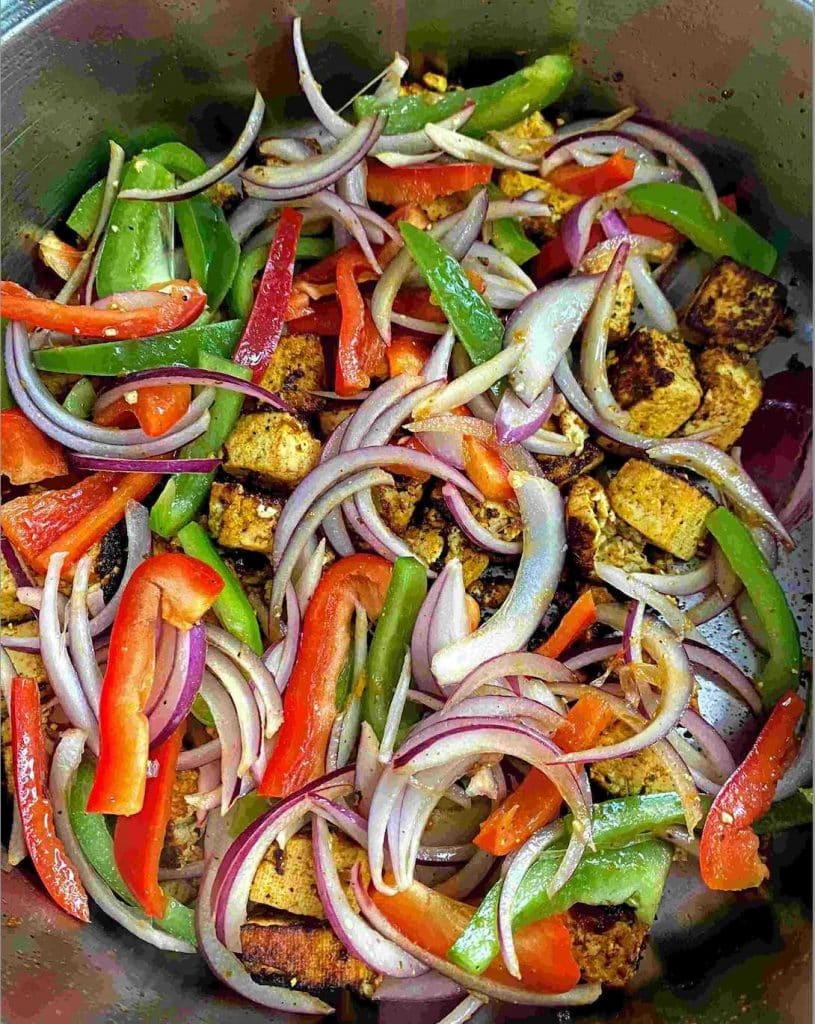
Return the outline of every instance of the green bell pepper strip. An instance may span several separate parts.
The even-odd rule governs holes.
[[[541,854],[527,872],[516,894],[513,921],[513,930],[565,911],[576,903],[615,906],[628,903],[634,907],[639,919],[650,925],[655,916],[673,858],[671,846],[659,840],[649,839],[617,848],[585,853],[570,880],[551,898],[545,892],[562,859],[562,850],[548,850]],[[448,952],[448,959],[473,974],[482,974],[499,953],[497,918],[501,882],[489,891],[463,933]]]
[[[253,282],[255,277],[265,266],[268,258],[269,246],[259,246],[242,254],[239,261],[237,270],[233,278],[228,300],[230,310],[233,316],[247,320],[254,302]],[[324,238],[300,236],[297,243],[296,259],[320,259],[329,255],[334,249],[332,241]]]
[[[428,233],[404,221],[399,223],[399,228],[409,251],[436,300],[474,364],[480,364],[495,356],[501,349],[504,330],[503,325],[491,308],[473,287],[456,259]]]
[[[209,309],[215,310],[221,305],[232,283],[239,265],[240,248],[231,231],[222,210],[204,195],[198,195],[175,204],[175,213],[191,275],[207,293]]]
[[[91,866],[115,894],[126,903],[135,908],[137,904],[126,885],[115,862],[113,840],[104,815],[85,811],[94,778],[94,770],[87,761],[82,761],[78,767],[68,798],[68,811],[70,824],[78,843]],[[156,926],[166,933],[197,946],[197,939],[193,911],[168,895],[165,917],[151,919]]]
[[[16,407],[16,403],[10,390],[8,383],[5,364],[5,360],[0,360],[0,411],[11,409]],[[4,319],[0,319],[0,340],[4,340],[8,321]]]
[[[170,204],[119,200],[114,203],[96,275],[96,290],[100,297],[123,291],[144,289],[153,284],[172,279],[172,214]],[[174,176],[159,164],[140,156],[130,162],[122,177],[121,189],[138,188],[168,188],[174,184]]]
[[[758,835],[772,834],[794,827],[807,825],[811,826],[813,815],[813,792],[810,788],[799,790],[789,797],[776,803],[766,814],[753,824],[752,829]]]
[[[351,688],[353,680],[353,657],[349,655],[344,664],[337,680],[336,689],[336,706],[338,711],[341,711],[345,706],[351,692]]]
[[[228,814],[227,832],[234,838],[239,835],[253,822],[272,807],[272,802],[269,798],[261,797],[255,792],[250,792],[237,800]]]
[[[151,510],[150,523],[152,531],[168,539],[193,520],[208,497],[215,474],[215,471],[205,474],[177,473],[168,480]],[[208,427],[202,435],[182,447],[179,453],[180,458],[207,458],[217,454],[237,422],[243,403],[243,394],[219,388],[211,408]],[[250,379],[252,373],[248,368],[240,367],[228,360],[202,353],[198,363],[202,368],[223,372],[244,380]]]
[[[199,354],[204,353],[222,357],[229,357],[240,337],[243,325],[239,319],[204,325],[197,324],[178,331],[143,339],[41,349],[33,354],[36,367],[41,371],[92,376],[121,376],[141,370],[182,366],[196,367],[199,363]]]
[[[520,266],[538,254],[540,250],[526,235],[518,220],[514,218],[499,218],[492,223],[492,242],[498,250]]]
[[[238,579],[218,552],[206,531],[196,522],[190,522],[178,532],[178,539],[185,553],[204,562],[217,572],[224,581],[224,587],[212,607],[215,614],[226,630],[245,643],[260,656],[264,650],[257,617]]]
[[[188,181],[206,172],[207,164],[199,154],[184,144],[176,141],[169,141],[145,150],[140,155],[159,164],[184,181]]]
[[[734,572],[743,583],[766,633],[769,657],[760,672],[756,681],[765,708],[769,710],[787,690],[795,691],[798,687],[802,665],[802,657],[799,630],[783,590],[747,527],[727,509],[720,506],[707,515],[705,524],[717,542]]]
[[[96,399],[96,392],[90,380],[86,377],[82,377],[72,387],[63,401],[63,406],[66,411],[79,418],[86,420],[90,418]]]
[[[98,181],[81,196],[66,220],[66,226],[76,233],[82,240],[87,240],[93,232],[97,222],[102,203],[105,186],[105,179]],[[128,162],[122,172],[126,173],[130,164]]]
[[[417,616],[427,591],[427,576],[425,567],[414,557],[399,557],[395,561],[382,612],[377,622],[368,653],[365,670],[365,688],[362,699],[363,716],[381,741],[391,703]],[[405,710],[411,712],[414,708],[410,707]]]
[[[649,183],[635,186],[625,194],[633,210],[653,217],[672,226],[686,236],[700,249],[717,258],[729,256],[735,260],[765,274],[771,274],[779,257],[775,247],[760,235],[745,221],[722,204],[719,205],[719,218],[715,219],[709,204],[700,190],[674,183]]]
[[[215,722],[211,712],[209,706],[203,697],[200,693],[195,696],[190,709],[192,715],[202,724],[210,728],[215,728]]]
[[[387,113],[386,135],[418,131],[429,123],[436,123],[459,111],[468,100],[475,102],[476,108],[472,116],[461,129],[462,134],[479,138],[488,131],[506,128],[557,100],[572,78],[573,66],[569,57],[562,55],[550,55],[539,58],[531,65],[493,84],[441,94],[424,93],[399,97],[391,102],[369,95],[357,97],[354,102],[354,111],[357,119],[379,112]]]

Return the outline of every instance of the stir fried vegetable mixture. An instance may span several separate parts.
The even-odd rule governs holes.
[[[783,286],[771,277],[778,254],[688,148],[629,109],[603,119],[566,120],[557,104],[573,72],[567,56],[545,56],[497,83],[462,90],[435,73],[408,85],[401,55],[343,112],[331,107],[310,69],[298,18],[293,38],[301,85],[316,119],[304,134],[260,136],[265,106],[259,94],[235,147],[214,167],[178,141],[130,154],[111,142],[109,170],[40,241],[44,295],[4,280],[0,300],[5,327],[2,429],[3,683],[5,782],[14,813],[8,863],[28,858],[58,907],[86,923],[93,905],[157,948],[203,955],[218,978],[249,999],[275,1010],[322,1014],[332,1008],[308,990],[348,987],[379,1000],[461,998],[447,1022],[463,1022],[490,999],[557,1008],[586,1004],[633,976],[675,858],[696,857],[706,886],[732,891],[758,886],[770,875],[766,834],[811,820],[811,790],[801,790],[806,715],[799,630],[776,571],[811,509],[811,378],[793,370],[764,383],[755,356],[792,322]],[[734,611],[758,659],[750,675],[707,642],[706,624]],[[742,735],[725,737],[706,716],[705,693],[718,686],[745,707]]]

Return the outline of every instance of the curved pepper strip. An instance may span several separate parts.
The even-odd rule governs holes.
[[[630,181],[633,177],[636,166],[635,161],[626,157],[621,149],[600,165],[589,167],[583,167],[575,163],[569,163],[556,168],[547,176],[547,180],[564,191],[586,197],[602,194]]]
[[[804,701],[790,691],[777,702],[748,755],[725,783],[715,799],[706,820],[700,843],[700,872],[705,885],[714,890],[737,891],[758,886],[769,876],[769,871],[758,854],[759,839],[751,825],[772,808],[772,799],[778,782],[796,752],[795,728],[805,709]]]
[[[143,387],[136,391],[136,402],[130,403],[124,395],[94,414],[94,422],[103,426],[126,427],[133,426],[135,422],[150,437],[158,437],[170,430],[186,413],[189,407],[193,390],[189,384],[168,384]]]
[[[13,484],[20,485],[33,483],[66,474],[68,469],[61,445],[47,436],[25,416],[21,410],[15,408],[0,411],[0,470]]]
[[[187,723],[183,721],[173,734],[160,746],[151,751],[151,756],[158,764],[157,774],[147,779],[142,809],[137,813],[129,816],[120,816],[117,820],[114,836],[114,852],[117,867],[134,898],[148,915],[155,918],[163,918],[167,909],[167,898],[158,881],[158,869],[167,825],[171,814],[173,786],[175,781],[176,765]]]
[[[370,620],[376,620],[382,611],[392,572],[391,564],[379,556],[360,554],[340,559],[325,571],[307,607],[294,668],[284,694],[282,727],[258,792],[264,796],[287,796],[324,772],[325,755],[331,728],[336,714],[336,685],[351,646],[350,622],[357,603],[361,604]]]
[[[368,261],[357,246],[348,246],[338,261],[336,267],[336,285],[341,317],[335,374],[335,389],[339,395],[351,395],[368,387],[374,374],[385,376],[383,365],[385,354],[385,346],[360,291],[356,278],[359,271],[368,266]]]
[[[494,169],[490,164],[470,163],[458,163],[396,167],[388,167],[375,159],[368,162],[367,185],[367,194],[370,199],[392,206],[429,203],[438,198],[485,184],[490,181]]]
[[[87,895],[78,875],[54,829],[54,811],[45,788],[47,765],[42,729],[38,683],[32,678],[16,676],[12,679],[10,707],[14,785],[27,849],[38,875],[55,903],[71,915],[84,922],[90,921]]]
[[[143,807],[149,747],[148,721],[143,709],[153,684],[155,668],[156,631],[161,619],[181,629],[190,629],[211,606],[223,587],[223,581],[216,572],[196,559],[174,553],[150,557],[137,568],[126,585],[111,633],[109,659],[102,685],[99,710],[100,750],[97,772],[86,810],[119,815],[136,815]]]
[[[155,293],[155,303],[128,308],[101,308],[93,306],[64,305],[48,299],[38,298],[18,284],[3,280],[0,284],[0,315],[11,320],[24,322],[35,327],[85,337],[111,339],[139,338],[175,330],[186,326],[198,318],[206,306],[206,295],[195,281],[173,281],[147,289],[148,294]]]

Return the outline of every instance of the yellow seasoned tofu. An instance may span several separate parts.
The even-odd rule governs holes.
[[[268,554],[272,549],[276,527],[284,503],[279,499],[247,490],[241,483],[214,482],[212,486],[209,504],[209,529],[216,542],[224,547],[255,551]]]
[[[478,502],[466,495],[464,499],[477,521],[499,539],[510,542],[518,540],[522,533],[522,524],[517,506],[505,501],[496,501],[486,500]]]
[[[432,567],[441,559],[445,549],[445,537],[449,528],[449,523],[445,517],[438,509],[431,506],[424,509],[418,522],[412,524],[405,530],[404,539],[416,556]]]
[[[648,926],[637,919],[634,909],[628,906],[592,906],[584,904],[576,904],[570,908],[565,917],[565,922],[570,934],[574,956],[581,970],[581,977],[584,982],[598,982],[609,988],[622,988],[632,979],[637,970],[649,932]]]
[[[16,651],[5,647],[6,652],[10,657],[16,673],[33,678],[42,684],[47,678],[44,666],[39,654],[26,651]],[[39,625],[34,619],[20,622],[10,623],[5,622],[0,625],[0,633],[4,636],[33,637],[38,635]]]
[[[609,484],[608,493],[612,508],[618,517],[640,532],[649,542],[683,560],[692,559],[706,534],[705,519],[716,504],[699,489],[678,475],[658,467],[642,459],[633,458],[625,463]]]
[[[681,318],[680,327],[686,339],[695,344],[706,346],[730,346],[742,351],[753,353],[763,348],[778,334],[787,331],[789,314],[786,305],[786,290],[783,285],[758,271],[740,264],[729,257],[723,257],[715,264],[690,300]]]
[[[624,270],[617,285],[611,314],[608,321],[608,341],[612,345],[627,336],[630,330],[631,320],[636,304],[636,292],[629,270]],[[616,251],[610,247],[608,250],[602,249],[598,252],[589,252],[583,259],[579,268],[582,273],[604,273],[609,267]]]
[[[626,796],[646,793],[669,792],[675,790],[675,785],[658,754],[650,748],[646,748],[626,758],[617,758],[596,762],[589,767],[590,778],[599,785],[611,796]],[[600,738],[600,745],[607,746],[625,739],[632,735],[632,730],[623,722],[616,722],[607,728]]]
[[[16,599],[17,587],[13,577],[1,553],[0,555],[0,619],[3,623],[16,622],[32,618],[33,613],[30,608]]]
[[[647,571],[650,567],[644,552],[644,540],[631,531],[622,532],[625,524],[620,524],[610,503],[608,495],[600,482],[591,476],[578,476],[570,490],[566,503],[566,530],[570,556],[581,573],[592,579],[595,574],[595,561],[606,562],[628,571]]]
[[[761,374],[755,360],[726,348],[708,348],[699,352],[696,362],[698,376],[704,390],[701,405],[682,430],[683,435],[714,428],[716,432],[704,439],[709,443],[726,450],[736,444],[751,416],[761,402],[763,386]]]
[[[490,559],[487,553],[471,544],[461,530],[456,526],[451,525],[447,537],[447,548],[444,559],[445,564],[455,558],[461,561],[464,586],[467,590],[481,577],[490,565]]]
[[[425,213],[431,222],[435,222],[464,209],[470,198],[468,191],[461,191],[445,196],[438,197],[422,207]]]
[[[420,481],[410,478],[400,477],[394,486],[381,486],[373,489],[374,502],[383,519],[393,532],[402,537],[411,522],[414,512],[424,493],[425,485]]]
[[[318,423],[321,436],[326,440],[329,436],[338,425],[343,422],[359,408],[359,402],[342,404],[332,403],[330,407],[320,411],[318,414]]]
[[[542,193],[541,200],[550,207],[550,214],[542,217],[527,218],[523,220],[523,224],[529,231],[552,238],[557,235],[560,222],[567,212],[581,202],[581,197],[564,191],[544,179],[516,170],[505,170],[500,173],[498,184],[506,196],[511,199],[518,198],[530,190],[536,190]]]
[[[509,152],[518,159],[540,160],[551,142],[551,138],[554,133],[554,128],[543,116],[540,111],[537,111],[501,132],[488,132],[488,141],[497,146],[499,138],[506,145]]]
[[[290,913],[324,920],[326,915],[317,890],[310,836],[298,834],[290,838],[283,850],[274,844],[258,868],[250,889],[249,901]],[[358,862],[364,865],[367,873],[367,864],[365,851],[339,833],[332,832],[332,850],[339,874],[350,900],[356,909],[356,904],[349,883],[351,867]]]
[[[314,438],[305,424],[286,412],[266,411],[242,415],[226,441],[224,469],[227,473],[241,479],[256,479],[261,483],[272,488],[293,489],[317,464],[321,448],[320,442]]]
[[[627,342],[615,350],[609,370],[609,380],[614,394],[621,407],[630,415],[630,430],[652,437],[666,437],[672,434],[696,412],[702,399],[702,389],[697,379],[690,353],[685,344],[651,328],[640,328],[632,333]]]
[[[312,393],[318,390],[325,390],[326,382],[325,358],[321,341],[317,335],[307,334],[289,334],[281,337],[260,382],[261,386],[277,394],[295,410],[302,413],[312,413],[323,407],[325,401]]]
[[[203,830],[197,823],[195,811],[184,798],[197,792],[199,773],[197,769],[178,771],[173,785],[171,809],[160,859],[161,868],[174,869],[203,860]],[[168,893],[181,902],[186,903],[196,896],[198,885],[197,879],[183,879],[164,883]]]

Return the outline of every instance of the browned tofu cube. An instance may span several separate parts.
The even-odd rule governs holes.
[[[17,587],[13,577],[1,553],[0,556],[0,620],[4,623],[17,622],[32,618],[33,613],[30,608],[17,600]]]
[[[541,200],[550,207],[550,214],[541,217],[525,218],[522,223],[530,232],[552,238],[557,235],[560,222],[567,212],[581,202],[581,197],[565,192],[544,179],[515,170],[503,170],[499,177],[499,187],[509,199],[519,198],[531,189],[542,193]]]
[[[555,456],[541,455],[535,456],[546,478],[561,489],[565,487],[582,474],[589,473],[598,467],[604,460],[604,452],[591,441],[586,441],[579,453],[566,456]]]
[[[571,937],[574,956],[581,970],[583,982],[598,982],[607,987],[614,988],[624,987],[633,977],[637,970],[648,935],[648,926],[637,918],[635,910],[628,906],[592,906],[585,904],[574,904],[565,915],[565,921]]]
[[[706,533],[705,520],[716,504],[699,489],[678,475],[667,471],[641,459],[629,459],[610,482],[608,492],[612,508],[617,515],[655,545],[683,560],[692,558]]]
[[[595,561],[605,562],[629,571],[648,571],[649,564],[644,552],[644,540],[629,529],[628,535],[623,535],[624,524],[619,523],[610,503],[608,495],[599,481],[589,476],[580,476],[571,487],[566,503],[566,529],[570,556],[581,573],[592,579],[595,574]]]
[[[709,443],[726,450],[736,444],[751,416],[761,402],[762,392],[762,379],[757,363],[753,359],[726,348],[712,348],[699,351],[696,362],[698,376],[704,389],[703,399],[700,407],[682,430],[683,435],[714,428],[716,432],[704,439]]]
[[[612,345],[629,335],[631,320],[636,304],[636,292],[629,270],[624,270],[617,285],[611,314],[608,323],[608,341]],[[603,273],[608,270],[616,250],[611,248],[597,252],[589,252],[584,258],[579,268],[582,273]]]
[[[340,423],[344,421],[358,409],[360,403],[356,402],[354,403],[340,404],[332,403],[330,407],[320,411],[318,414],[318,422],[321,436],[326,439]]]
[[[269,554],[272,549],[277,524],[284,503],[279,499],[248,490],[238,483],[214,482],[210,493],[209,512],[209,529],[214,538],[221,546],[259,552]]]
[[[694,344],[709,346],[731,346],[741,351],[757,352],[769,343],[785,326],[787,316],[785,287],[774,279],[724,256],[712,268],[691,299],[682,317],[680,327],[685,337]]]
[[[628,757],[595,762],[589,769],[590,778],[599,785],[611,796],[619,797],[646,793],[669,792],[675,790],[675,784],[658,754],[649,747]],[[625,723],[617,722],[608,727],[600,737],[600,745],[607,746],[627,739],[633,732]]]
[[[320,442],[312,436],[306,425],[292,415],[282,412],[256,412],[241,416],[226,442],[224,469],[229,474],[242,479],[256,478],[260,483],[273,488],[293,489],[318,463],[321,447]]]
[[[412,524],[405,530],[404,539],[416,556],[432,568],[441,558],[445,549],[445,537],[449,528],[449,523],[446,517],[438,509],[431,506],[424,509],[418,521]]]
[[[44,666],[39,654],[26,651],[16,651],[10,648],[5,650],[11,660],[16,673],[33,678],[40,682],[44,682],[47,678]],[[17,622],[4,622],[0,627],[0,633],[4,636],[31,637],[37,636],[39,632],[38,622],[33,620],[28,620]]]
[[[424,493],[425,486],[422,482],[411,478],[399,477],[394,486],[381,486],[373,489],[374,502],[383,519],[393,532],[402,537],[411,522],[414,512]]]
[[[322,344],[318,336],[310,334],[289,334],[281,337],[260,382],[263,387],[277,394],[298,412],[311,413],[321,409],[325,401],[311,392],[325,389],[326,376],[325,359]]]
[[[689,350],[683,342],[672,339],[655,329],[641,328],[633,333],[625,344],[616,349],[609,370],[609,378],[613,392],[622,409],[628,412],[630,419],[630,430],[652,437],[667,437],[685,423],[698,408],[702,397],[702,389],[697,379]]]

